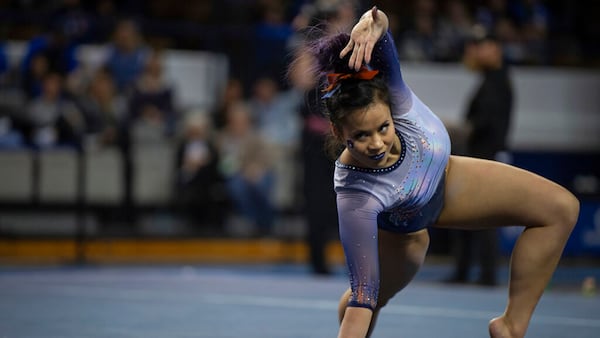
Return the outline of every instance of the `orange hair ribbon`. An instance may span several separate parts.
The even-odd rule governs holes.
[[[378,70],[371,70],[363,65],[358,72],[350,73],[333,73],[327,74],[327,80],[329,85],[322,91],[330,94],[325,96],[327,97],[334,93],[333,92],[338,86],[340,81],[348,79],[369,80],[373,79],[379,72]]]

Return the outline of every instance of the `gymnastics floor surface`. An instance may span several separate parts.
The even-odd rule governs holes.
[[[53,337],[67,338],[72,337],[201,337],[214,338],[237,337],[299,337],[335,337],[337,333],[336,307],[339,296],[347,285],[346,275],[341,266],[332,277],[313,277],[306,266],[290,264],[265,265],[183,265],[44,267],[0,267],[0,338]],[[412,283],[391,301],[381,314],[373,337],[414,337],[475,338],[487,337],[487,321],[503,311],[507,293],[504,280],[501,286],[490,288],[467,285],[449,285],[438,282],[450,271],[448,266],[426,266]],[[589,269],[559,269],[555,275],[553,285],[546,291],[533,317],[527,337],[562,338],[600,338],[600,295],[584,297],[577,287],[560,287],[572,285],[583,276],[600,277],[600,268]]]

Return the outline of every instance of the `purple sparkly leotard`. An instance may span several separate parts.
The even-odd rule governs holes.
[[[390,231],[405,233],[413,232],[424,228],[436,221],[443,205],[443,185],[445,169],[450,155],[450,139],[442,122],[410,89],[402,80],[396,49],[389,32],[376,43],[371,65],[374,69],[378,69],[387,77],[393,99],[392,116],[396,132],[400,139],[402,148],[399,160],[389,167],[381,169],[367,169],[346,165],[336,161],[334,180],[338,208],[340,237],[343,245],[349,270],[352,293],[348,306],[375,308],[379,289],[378,228]]]

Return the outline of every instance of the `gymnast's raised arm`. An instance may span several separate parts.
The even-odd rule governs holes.
[[[364,64],[368,65],[371,69],[376,69],[384,75],[389,86],[393,100],[394,108],[392,113],[401,115],[408,107],[404,104],[410,99],[410,91],[408,87],[404,82],[402,77],[400,63],[395,44],[392,36],[388,29],[389,24],[388,19],[385,13],[374,6],[372,9],[364,13],[352,30],[349,41],[345,47],[340,53],[340,58],[343,58],[350,53],[348,66],[352,69],[358,70]]]

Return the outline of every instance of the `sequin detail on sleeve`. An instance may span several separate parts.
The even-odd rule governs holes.
[[[352,292],[348,306],[374,309],[377,303],[379,284],[379,267],[377,227],[377,216],[382,209],[382,205],[370,195],[355,191],[348,193],[341,193],[337,195],[338,212],[340,223],[340,238],[343,246],[350,277],[350,284]]]
[[[411,107],[411,95],[410,90],[403,80],[402,76],[400,63],[393,37],[389,31],[376,43],[372,56],[373,56],[370,64],[373,69],[378,69],[385,77],[390,88],[394,109],[393,113],[400,115]]]

